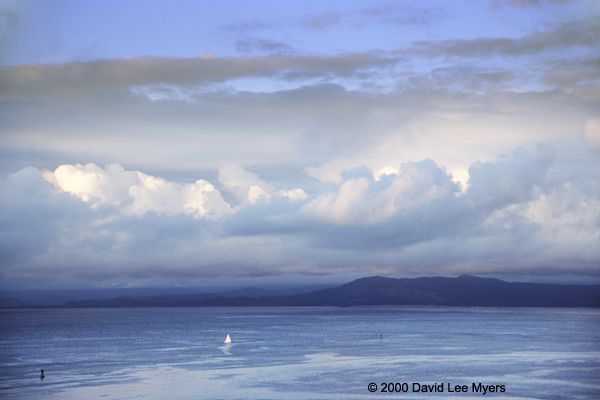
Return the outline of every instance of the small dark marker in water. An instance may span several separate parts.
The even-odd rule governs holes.
[[[44,371],[42,368],[41,372],[40,379],[44,379],[45,378]]]
[[[382,339],[382,334],[380,334],[380,339]]]

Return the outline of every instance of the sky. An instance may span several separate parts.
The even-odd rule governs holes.
[[[11,289],[343,283],[364,276],[406,277],[475,275],[512,281],[600,283],[600,3],[595,0],[253,1],[94,0],[84,1],[0,0],[0,289]]]

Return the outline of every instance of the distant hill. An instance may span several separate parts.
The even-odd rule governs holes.
[[[100,300],[99,305],[103,302],[115,302],[117,298],[121,301],[130,301],[135,298],[144,299],[157,303],[174,301],[191,298],[195,299],[221,297],[247,297],[251,298],[260,297],[287,296],[338,286],[333,284],[317,284],[303,285],[283,284],[279,285],[273,284],[265,288],[243,287],[163,287],[129,288],[78,289],[72,290],[8,290],[0,291],[0,308],[38,308],[42,305],[46,307],[57,307],[73,302],[78,303],[93,300]]]
[[[366,305],[421,305],[503,307],[600,307],[600,285],[571,285],[524,283],[510,283],[495,279],[464,275],[456,278],[432,277],[425,277],[413,279],[397,279],[381,277],[371,277],[359,279],[336,288],[326,289],[306,294],[290,296],[289,300],[297,301],[299,305],[327,305],[343,306]]]
[[[94,299],[62,303],[59,307],[80,308],[93,307],[231,307],[274,306],[340,306],[427,305],[469,307],[587,307],[600,308],[600,285],[573,285],[526,283],[511,283],[495,279],[464,275],[456,278],[432,277],[425,277],[413,279],[399,279],[380,277],[361,278],[341,286],[292,295],[273,295],[267,291],[253,288],[209,294],[166,295],[158,296],[124,296],[106,299]],[[23,308],[40,307],[29,304],[5,304],[4,308]]]

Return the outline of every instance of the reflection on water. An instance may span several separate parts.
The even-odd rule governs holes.
[[[368,392],[367,384],[388,382],[465,385],[481,382],[485,385],[505,385],[506,392],[486,394],[511,399],[600,398],[600,311],[584,309],[470,309],[431,307],[383,307],[379,308],[218,308],[55,310],[7,311],[0,313],[0,398],[114,398],[185,399],[189,398],[252,399],[361,399],[385,394]],[[459,393],[448,393],[409,393],[411,398],[429,398],[440,395],[461,398]],[[230,332],[234,343],[222,344],[225,334]],[[45,371],[45,380],[38,378],[41,369]],[[482,396],[468,392],[465,397]],[[395,398],[402,395],[385,393]]]

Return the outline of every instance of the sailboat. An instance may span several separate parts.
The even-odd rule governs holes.
[[[231,339],[229,334],[227,334],[227,336],[224,342],[226,344],[227,344],[231,343]]]

